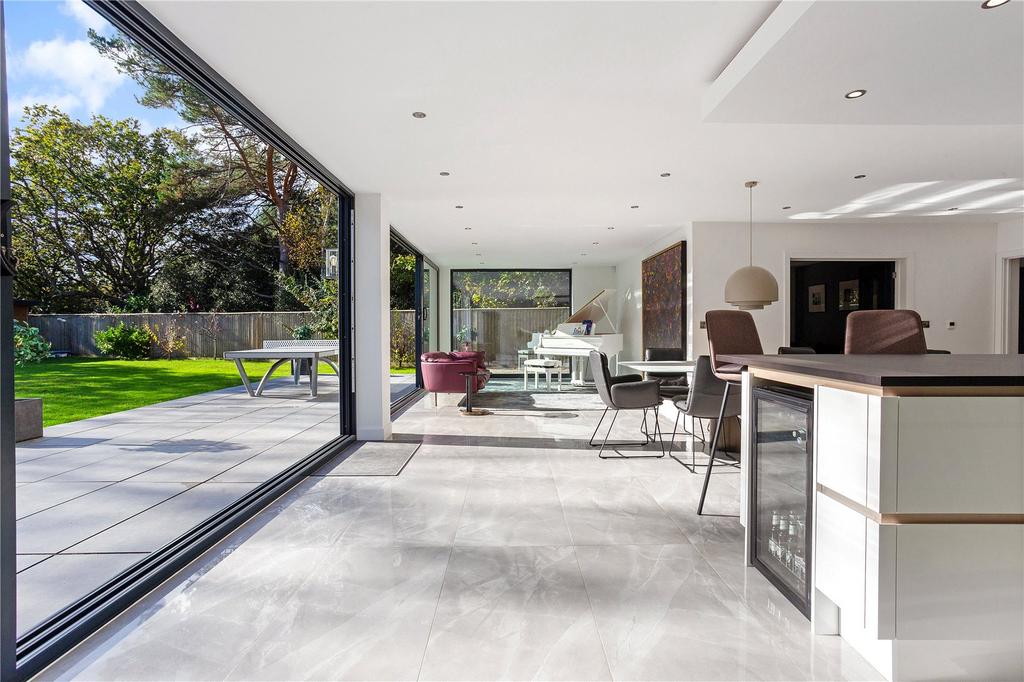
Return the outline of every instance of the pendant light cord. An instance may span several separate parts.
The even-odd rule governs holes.
[[[748,231],[748,261],[750,266],[752,266],[752,204],[753,184],[749,188],[749,224]]]

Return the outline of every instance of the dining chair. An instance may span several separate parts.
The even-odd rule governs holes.
[[[846,321],[845,354],[924,354],[928,352],[921,317],[915,310],[873,310],[855,311],[849,314]]]
[[[654,379],[659,381],[659,391],[662,397],[673,399],[679,396],[685,396],[689,390],[687,374],[668,371],[647,371],[644,375],[644,379]],[[644,359],[648,361],[674,361],[685,362],[687,358],[686,351],[680,347],[650,347],[645,349]]]
[[[734,310],[711,310],[704,315],[709,345],[712,370],[715,376],[726,383],[724,390],[714,434],[697,511],[698,515],[702,514],[711,475],[714,468],[718,444],[732,389],[741,387],[743,366],[726,362],[719,358],[726,355],[763,355],[763,349],[753,316],[748,311]]]
[[[603,454],[605,447],[642,447],[659,440],[661,445],[661,454],[632,455],[628,456],[617,452],[615,458],[637,458],[664,457],[666,453],[658,415],[662,399],[659,393],[659,383],[655,380],[643,380],[640,375],[623,375],[612,377],[609,370],[607,355],[598,351],[591,351],[589,357],[597,392],[606,407],[588,443],[593,447],[599,447],[599,457],[603,459],[614,458]],[[644,434],[644,441],[625,441],[609,442],[609,438],[619,412],[625,410],[643,410],[643,420],[640,431]],[[600,427],[609,411],[613,412],[612,420],[604,437],[600,443],[594,441]],[[646,423],[649,409],[654,411],[654,435],[650,433]]]
[[[704,433],[703,420],[713,420],[718,417],[725,389],[727,384],[713,374],[710,356],[702,355],[696,359],[689,395],[676,397],[673,402],[678,410],[669,447],[669,455],[692,473],[696,473],[697,464],[693,444],[693,439],[699,439],[703,447],[707,445]],[[672,453],[674,441],[681,417],[690,417],[693,422],[700,425],[701,433],[700,437],[685,428],[685,419],[683,432],[691,436],[691,457],[689,462],[679,458]],[[726,407],[725,418],[739,416],[741,405],[739,393],[733,392]],[[721,463],[725,466],[735,466],[736,462]]]

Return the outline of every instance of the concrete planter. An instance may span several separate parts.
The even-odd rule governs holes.
[[[15,428],[16,442],[43,437],[43,402],[41,398],[18,398],[15,402]]]

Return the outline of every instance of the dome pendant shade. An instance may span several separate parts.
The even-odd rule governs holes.
[[[746,266],[734,272],[728,279],[725,286],[725,298],[726,302],[737,307],[741,310],[758,310],[778,300],[778,284],[773,275],[766,269],[756,266]]]
[[[728,279],[725,286],[725,302],[742,310],[759,310],[778,300],[778,284],[774,276],[767,269],[752,265],[753,208],[752,204],[753,188],[757,186],[758,181],[747,181],[744,186],[749,190],[750,212],[750,217],[748,237],[748,266],[743,267],[734,272]]]

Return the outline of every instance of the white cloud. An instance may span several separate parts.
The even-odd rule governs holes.
[[[81,106],[81,100],[76,96],[70,93],[47,92],[42,94],[34,93],[13,96],[10,103],[10,116],[20,118],[25,107],[32,105],[46,105],[55,107],[67,113]]]
[[[105,19],[81,0],[65,0],[61,8],[63,13],[72,17],[85,28],[94,30],[101,33],[108,29],[110,25]]]
[[[33,41],[19,61],[19,67],[26,72],[34,75],[52,78],[64,84],[74,96],[78,97],[92,113],[98,112],[110,94],[124,82],[125,76],[117,71],[112,62],[98,52],[85,40],[68,41],[62,38],[55,38],[48,41]]]

